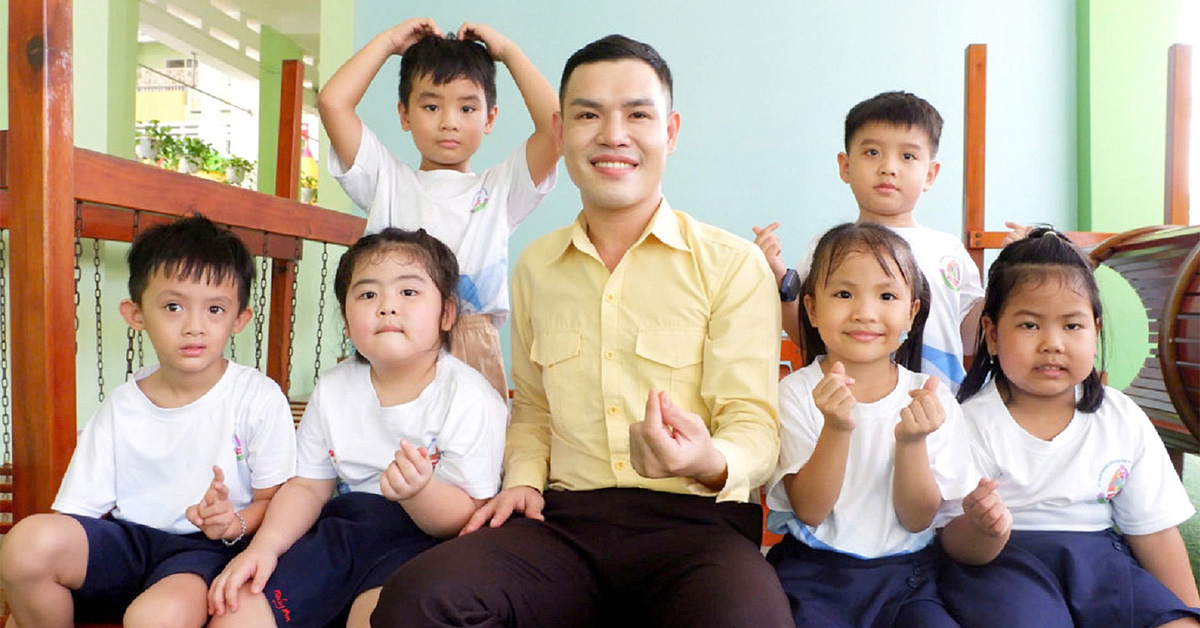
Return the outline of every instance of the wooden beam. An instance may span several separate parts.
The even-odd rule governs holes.
[[[1169,47],[1168,64],[1168,101],[1166,140],[1166,168],[1164,224],[1185,225],[1190,223],[1189,212],[1190,205],[1189,190],[1189,154],[1190,118],[1192,103],[1192,78],[1191,45],[1176,44]]]
[[[276,167],[275,196],[295,201],[298,192],[301,145],[301,114],[303,99],[304,64],[299,60],[284,60],[281,71],[280,112]],[[285,394],[289,393],[290,355],[295,293],[293,282],[297,271],[296,262],[285,259],[273,259],[266,374],[279,383]]]
[[[63,341],[73,337],[73,242],[74,204],[73,193],[72,0],[24,0],[9,3],[8,74],[9,127],[7,149],[21,158],[6,160],[10,195],[11,303],[12,364],[27,367],[10,369],[12,381],[13,502],[14,520],[49,509],[73,452],[76,430],[76,382],[73,343]]]
[[[970,242],[969,234],[985,231],[985,166],[986,144],[986,94],[987,48],[986,44],[972,44],[967,47],[966,52],[964,155],[964,240]],[[969,254],[983,274],[983,249],[972,248],[968,243]]]

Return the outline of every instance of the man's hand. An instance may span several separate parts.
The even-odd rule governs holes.
[[[544,521],[542,513],[544,505],[544,498],[541,492],[529,486],[516,486],[502,491],[478,509],[472,516],[460,532],[460,536],[476,531],[486,524],[493,528],[498,527],[508,520],[513,513],[522,513],[526,518]]]
[[[895,438],[901,442],[909,442],[921,439],[937,430],[945,422],[945,412],[935,392],[939,384],[939,379],[930,375],[921,389],[908,392],[913,399],[910,405],[900,411],[900,420],[895,427]]]
[[[418,448],[405,440],[401,440],[399,448],[394,455],[394,459],[380,476],[381,494],[391,501],[402,501],[413,497],[428,485],[433,475],[433,465],[424,448]]]
[[[779,222],[774,222],[764,228],[752,227],[755,236],[755,243],[763,253],[776,280],[776,285],[780,284],[786,272],[787,268],[782,258],[782,247],[780,238],[774,232],[779,226]]]
[[[964,513],[973,526],[982,533],[995,537],[1002,536],[1010,531],[1013,523],[1012,515],[997,492],[998,481],[982,477],[977,487],[963,498],[962,505]]]
[[[506,63],[507,53],[514,44],[495,29],[485,24],[465,22],[460,27],[457,33],[457,39],[469,41],[474,40],[482,42],[493,59],[502,63]]]
[[[185,512],[187,519],[204,533],[206,537],[212,540],[234,538],[241,533],[241,525],[234,515],[234,507],[228,496],[228,488],[225,484],[223,471],[219,466],[213,465],[213,479],[200,502],[188,507]]]
[[[852,415],[853,408],[857,405],[857,401],[849,387],[856,381],[846,374],[844,366],[841,362],[836,362],[831,366],[829,374],[825,375],[814,388],[812,394],[815,405],[824,417],[826,426],[843,431],[852,431],[855,426],[855,421]]]
[[[646,478],[686,477],[691,478],[711,488],[723,486],[727,469],[724,457],[714,446],[709,430],[699,415],[684,411],[673,404],[665,391],[651,390],[648,396],[644,420],[629,426],[631,463],[635,471]]]
[[[427,36],[432,35],[442,38],[443,34],[431,18],[411,18],[394,26],[387,31],[387,35],[392,43],[394,54],[403,55],[411,45]]]

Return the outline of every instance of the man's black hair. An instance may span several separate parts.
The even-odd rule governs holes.
[[[667,97],[667,109],[671,111],[673,100],[673,84],[670,70],[666,62],[653,47],[648,44],[631,39],[622,35],[612,34],[588,44],[571,55],[564,68],[559,90],[560,100],[564,97],[568,80],[575,69],[581,65],[606,61],[615,61],[629,59],[642,60],[654,70],[665,90]]]

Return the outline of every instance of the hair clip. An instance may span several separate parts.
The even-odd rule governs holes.
[[[447,32],[444,38],[450,41],[454,41],[458,38],[457,37],[456,33],[452,32]]]

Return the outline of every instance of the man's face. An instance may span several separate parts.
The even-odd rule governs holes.
[[[563,111],[555,116],[555,130],[569,175],[579,189],[584,210],[626,211],[657,207],[661,198],[661,181],[667,156],[674,150],[680,123],[679,113],[671,112],[663,86],[653,69],[642,60],[624,59],[585,64],[575,67],[563,91]]]

